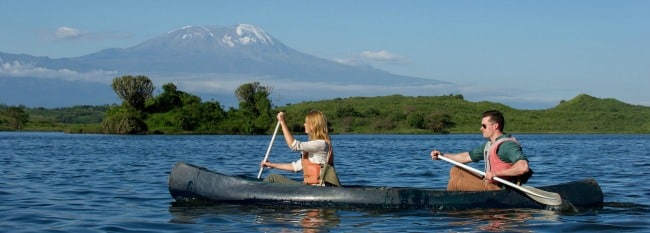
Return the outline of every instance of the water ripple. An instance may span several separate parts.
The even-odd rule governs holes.
[[[418,232],[445,231],[466,232],[489,231],[524,232],[590,232],[597,231],[626,232],[649,231],[650,199],[650,185],[645,177],[649,172],[650,135],[517,135],[536,173],[530,182],[531,186],[552,184],[586,178],[596,178],[604,191],[606,204],[603,209],[586,211],[568,215],[558,215],[549,211],[523,209],[450,212],[427,210],[317,209],[214,204],[183,205],[172,200],[167,189],[167,177],[175,162],[184,161],[233,175],[256,176],[268,145],[270,136],[233,136],[211,135],[175,136],[153,135],[127,136],[105,135],[73,135],[58,133],[20,132],[0,132],[0,230],[10,232],[279,232],[325,231],[348,232],[352,231],[383,232],[413,231]],[[447,152],[459,152],[474,148],[482,142],[480,135],[334,135],[337,170],[344,185],[355,185],[445,188],[450,164],[429,159],[429,151],[434,148]],[[273,161],[287,162],[299,159],[299,153],[291,152],[282,142],[276,141],[269,159]],[[282,173],[299,180],[301,173]],[[481,169],[482,163],[470,164]]]

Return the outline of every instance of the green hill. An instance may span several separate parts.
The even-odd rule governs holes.
[[[323,111],[328,117],[335,133],[431,133],[431,130],[414,128],[409,121],[417,115],[425,116],[430,115],[448,115],[455,125],[447,131],[451,133],[474,133],[479,132],[481,113],[487,110],[494,109],[502,111],[506,118],[506,131],[522,133],[650,133],[650,107],[638,106],[627,104],[614,99],[601,99],[582,94],[568,101],[563,101],[555,108],[540,110],[518,110],[502,104],[484,101],[480,102],[470,102],[465,100],[459,95],[442,96],[412,97],[398,95],[374,97],[356,97],[307,102],[282,107],[278,108],[287,112],[289,116],[302,116],[311,109],[317,109]],[[291,123],[295,126],[302,123],[302,119],[296,119]]]
[[[371,97],[355,97],[305,102],[276,107],[277,111],[287,111],[287,120],[294,132],[301,132],[305,114],[311,110],[322,110],[328,117],[333,133],[343,134],[347,133],[372,134],[376,133],[387,134],[450,133],[479,133],[481,113],[487,110],[494,109],[502,111],[506,118],[505,132],[518,133],[650,133],[650,107],[632,105],[610,98],[602,99],[582,94],[572,99],[565,101],[550,109],[536,110],[520,110],[498,103],[485,101],[477,102],[465,101],[462,95],[434,96],[424,96],[414,97],[398,95]],[[23,130],[47,130],[73,132],[101,132],[100,124],[110,106],[75,106],[67,108],[48,109],[40,108],[28,108],[24,111],[29,114],[29,121]],[[0,115],[0,130],[12,130],[6,126],[7,117]],[[8,107],[0,105],[0,114],[3,109]]]

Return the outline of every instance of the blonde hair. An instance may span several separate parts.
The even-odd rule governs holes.
[[[322,112],[318,111],[310,111],[306,116],[305,121],[310,128],[309,133],[309,140],[317,140],[319,139],[324,140],[330,143],[331,141],[328,131],[327,122],[327,118]]]
[[[308,135],[310,140],[325,140],[329,147],[329,159],[328,163],[333,165],[334,161],[333,147],[331,141],[328,131],[327,118],[322,112],[318,111],[311,111],[305,116],[305,121],[308,125],[305,127],[310,127]]]

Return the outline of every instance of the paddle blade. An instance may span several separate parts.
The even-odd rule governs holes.
[[[538,202],[546,205],[557,206],[562,205],[562,199],[560,195],[558,193],[550,192],[535,188],[530,186],[522,185],[521,188],[527,190],[526,193],[530,194],[529,197]]]

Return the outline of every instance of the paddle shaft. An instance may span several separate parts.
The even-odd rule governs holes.
[[[280,127],[280,123],[279,120],[276,126],[272,137],[266,152],[266,154],[263,160],[265,162],[267,161],[273,144],[279,128]],[[261,176],[264,168],[263,166],[260,166],[260,170],[258,174],[257,179],[260,179]]]
[[[501,183],[526,193],[532,195],[546,199],[548,199],[554,201],[553,204],[557,201],[561,201],[562,200],[557,200],[557,197],[548,196],[537,193],[530,190],[525,187],[520,186],[508,181],[498,177],[493,177],[493,179]],[[441,155],[437,157],[439,158],[446,161],[451,163],[464,169],[481,175],[481,176],[485,176],[485,173],[479,170],[464,164],[445,157]]]

